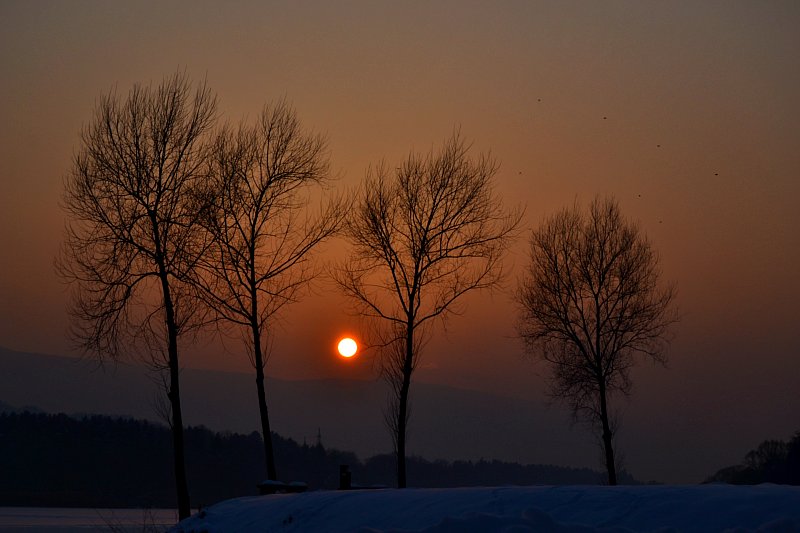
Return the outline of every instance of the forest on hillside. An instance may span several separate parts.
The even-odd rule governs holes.
[[[175,481],[171,471],[171,434],[167,427],[141,420],[95,416],[78,418],[65,415],[24,412],[4,412],[0,417],[0,506],[133,507],[175,507]],[[186,429],[187,462],[192,501],[197,506],[206,506],[230,498],[258,494],[256,484],[266,478],[262,439],[256,431],[248,435],[214,432],[203,427],[190,427]],[[408,470],[411,486],[438,487],[559,484],[597,484],[603,481],[603,475],[593,470],[544,465],[523,465],[498,461],[430,461],[417,457],[409,457]],[[392,485],[396,458],[389,453],[361,461],[355,454],[326,448],[322,442],[300,444],[273,433],[276,457],[281,467],[277,475],[284,481],[301,481],[308,484],[309,490],[338,488],[340,465],[349,465],[353,484],[365,486]],[[636,482],[625,473],[624,483]]]

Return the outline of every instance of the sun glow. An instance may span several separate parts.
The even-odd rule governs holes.
[[[358,351],[358,346],[355,340],[351,338],[347,337],[340,340],[338,344],[337,349],[339,353],[342,357],[349,358],[353,357]]]

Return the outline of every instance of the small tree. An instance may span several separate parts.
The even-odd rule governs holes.
[[[345,224],[345,233],[353,248],[351,258],[335,272],[334,276],[339,285],[357,304],[362,315],[374,321],[376,338],[374,342],[381,349],[380,372],[392,388],[386,417],[393,436],[397,458],[397,484],[406,487],[406,430],[409,417],[409,392],[413,373],[418,364],[424,342],[434,321],[456,311],[457,301],[469,291],[495,286],[502,277],[501,257],[513,236],[521,218],[520,211],[506,212],[492,189],[492,180],[499,167],[490,156],[468,157],[469,148],[457,133],[438,151],[424,156],[412,154],[392,173],[383,163],[368,174],[359,198]]]
[[[209,206],[204,222],[212,244],[201,262],[197,282],[205,301],[221,322],[241,329],[256,376],[257,392],[268,479],[277,478],[265,388],[265,368],[269,353],[270,330],[275,314],[285,305],[296,300],[300,291],[315,273],[309,262],[312,250],[336,230],[342,219],[341,201],[331,201],[316,217],[306,213],[314,192],[318,192],[328,179],[328,161],[324,137],[304,132],[293,110],[285,101],[265,108],[254,126],[241,125],[236,131],[225,128],[216,136],[210,161],[209,179],[202,204]]]
[[[673,286],[661,287],[657,254],[635,224],[624,219],[614,199],[594,199],[586,213],[576,205],[553,216],[532,233],[529,267],[520,284],[517,298],[522,310],[517,329],[528,349],[548,363],[552,371],[551,394],[570,403],[574,416],[597,425],[601,436],[609,484],[617,484],[613,439],[614,432],[609,415],[609,398],[616,391],[628,395],[632,385],[629,373],[637,353],[662,364],[667,361],[664,352],[668,327],[678,319],[672,305],[676,293]]]
[[[137,353],[155,368],[169,373],[165,380],[170,409],[179,518],[189,517],[190,506],[184,461],[183,427],[180,397],[178,338],[191,327],[194,310],[191,287],[185,283],[204,247],[196,216],[202,211],[191,191],[205,171],[203,138],[215,118],[216,99],[203,83],[193,90],[185,75],[178,73],[155,87],[135,85],[124,100],[112,92],[100,99],[92,122],[81,131],[81,148],[66,179],[63,205],[69,216],[64,247],[56,265],[61,276],[71,284],[72,335],[81,348],[103,360]]]

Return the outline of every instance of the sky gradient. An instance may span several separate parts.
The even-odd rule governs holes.
[[[99,96],[114,87],[124,95],[134,82],[156,82],[182,68],[196,81],[204,78],[219,97],[222,117],[232,122],[257,115],[266,102],[288,97],[306,126],[327,134],[333,166],[342,188],[356,187],[370,164],[398,162],[411,151],[429,151],[459,126],[475,152],[491,151],[501,164],[496,183],[507,204],[526,207],[523,236],[509,254],[507,289],[468,296],[463,316],[453,318],[430,342],[416,379],[546,402],[542,367],[525,356],[514,332],[513,288],[527,260],[527,235],[543,218],[576,200],[587,202],[596,194],[615,195],[625,215],[637,220],[660,255],[665,279],[677,283],[680,314],[667,370],[644,365],[634,372],[634,396],[626,406],[621,443],[631,469],[643,479],[689,480],[673,474],[677,465],[693,461],[709,472],[731,463],[765,438],[786,438],[800,427],[800,335],[800,209],[800,33],[800,3],[788,1],[716,2],[312,2],[28,2],[3,0],[0,11],[0,346],[23,351],[72,355],[66,336],[66,292],[52,269],[65,221],[58,204],[82,124],[89,121]],[[369,356],[342,363],[334,354],[339,334],[358,334],[358,320],[346,314],[347,302],[330,287],[320,283],[306,301],[286,309],[267,373],[286,379],[329,377],[372,378]],[[246,356],[207,347],[185,349],[181,357],[185,366],[249,371]],[[343,240],[327,243],[322,258],[340,257],[347,251]],[[656,448],[672,450],[670,457],[647,457]]]

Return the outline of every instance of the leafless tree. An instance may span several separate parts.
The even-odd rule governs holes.
[[[221,322],[242,332],[255,373],[268,480],[277,479],[265,387],[265,370],[275,315],[288,303],[296,301],[303,288],[316,272],[309,260],[315,247],[334,233],[341,222],[343,210],[341,202],[335,199],[326,202],[318,213],[310,213],[309,208],[315,195],[320,197],[329,178],[325,137],[304,131],[292,107],[284,101],[265,107],[255,125],[241,124],[238,129],[224,128],[217,136],[211,152],[209,180],[205,195],[211,208],[204,219],[212,244],[200,265],[198,283],[207,304]]]
[[[614,429],[609,417],[609,397],[616,392],[628,395],[631,389],[630,371],[637,353],[659,363],[666,363],[665,347],[668,341],[668,327],[678,319],[672,304],[676,294],[674,286],[660,286],[659,257],[637,225],[624,219],[616,200],[595,198],[585,213],[577,204],[554,215],[533,232],[531,240],[530,265],[519,286],[518,299],[521,309],[518,331],[530,352],[542,358],[552,369],[551,394],[568,402],[576,419],[583,419],[596,427],[601,437],[609,484],[615,485],[617,481],[613,443]]]
[[[205,173],[204,136],[215,119],[216,99],[204,83],[193,88],[185,74],[177,73],[156,87],[135,85],[125,99],[113,91],[99,99],[92,121],[81,131],[81,147],[66,178],[63,205],[69,217],[63,249],[56,263],[58,272],[71,284],[72,334],[80,348],[102,360],[137,354],[154,367],[167,373],[179,518],[189,517],[190,507],[184,460],[184,443],[179,380],[179,337],[193,325],[194,313],[191,285],[184,283],[203,249],[197,216],[201,211],[191,190]]]
[[[372,341],[381,351],[381,372],[392,388],[387,415],[397,454],[397,484],[406,487],[406,431],[409,413],[409,391],[413,373],[419,362],[422,347],[435,321],[459,310],[457,301],[469,291],[495,286],[502,277],[501,257],[513,237],[521,219],[521,210],[505,211],[493,188],[493,178],[498,169],[497,162],[486,154],[473,159],[468,155],[469,147],[456,132],[438,152],[431,151],[427,156],[412,154],[392,172],[384,163],[369,172],[360,195],[345,223],[345,233],[353,248],[350,259],[334,272],[334,278],[347,295],[355,301],[361,314],[372,320],[377,337]]]

